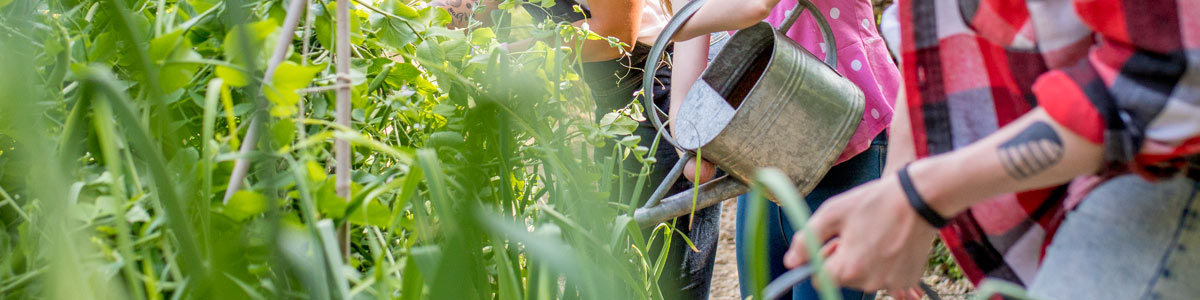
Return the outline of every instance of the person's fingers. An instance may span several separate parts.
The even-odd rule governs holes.
[[[716,172],[716,168],[714,164],[706,160],[701,160],[701,176],[697,182],[703,183],[709,181],[714,177]]]
[[[783,258],[783,262],[786,268],[792,269],[804,264],[808,261],[807,251],[803,245],[802,232],[798,232],[793,238],[793,242],[789,247]]]
[[[696,182],[696,171],[695,160],[693,159],[687,162],[682,172],[684,177],[691,182]]]
[[[794,268],[808,262],[810,258],[806,249],[804,246],[807,241],[806,234],[813,234],[818,242],[828,241],[836,235],[838,229],[837,224],[840,224],[841,209],[836,207],[825,207],[825,209],[818,210],[807,223],[804,229],[796,233],[792,239],[792,243],[790,248],[784,257],[784,265],[788,268]]]
[[[907,289],[888,290],[888,294],[897,300],[921,300],[923,296],[919,288],[909,288]]]
[[[864,290],[874,290],[872,289],[863,289],[863,273],[855,265],[858,260],[843,253],[835,253],[827,257],[822,267],[838,286],[849,287]]]
[[[820,253],[823,257],[827,257],[831,255],[835,251],[837,247],[840,243],[839,239],[835,237],[824,245],[821,249]]]
[[[696,182],[703,183],[712,179],[715,174],[715,167],[711,162],[703,161],[698,165],[694,158],[687,162],[682,172],[685,178],[686,178],[691,182]],[[697,177],[697,168],[699,168],[699,177]]]

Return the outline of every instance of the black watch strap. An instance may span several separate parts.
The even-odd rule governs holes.
[[[899,182],[909,203],[919,216],[920,216],[931,225],[936,228],[940,228],[945,227],[948,223],[947,219],[939,214],[930,207],[919,194],[913,185],[912,181],[908,173],[908,166],[906,165],[898,171]]]

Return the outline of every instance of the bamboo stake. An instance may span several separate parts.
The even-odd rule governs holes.
[[[264,73],[263,82],[268,82],[272,77],[277,67],[287,56],[288,46],[292,44],[295,29],[298,25],[300,16],[304,15],[306,1],[298,0],[293,0],[290,5],[275,48]],[[247,155],[255,149],[261,121],[257,113],[252,121],[239,149],[239,158],[235,160],[235,164],[222,203],[226,204],[234,193],[240,189],[249,169],[250,162]],[[261,107],[266,107],[265,103]]]
[[[351,116],[350,63],[350,18],[349,14],[350,4],[348,0],[338,0],[336,18],[336,55],[335,59],[338,83],[340,85],[336,93],[336,111],[335,120],[338,124],[349,128]],[[351,156],[349,142],[343,138],[338,138],[335,142],[336,178],[336,193],[346,201],[351,200],[350,189]],[[349,257],[349,239],[348,226],[344,224],[338,230],[339,242],[343,257]]]

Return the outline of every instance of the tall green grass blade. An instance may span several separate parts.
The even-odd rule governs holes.
[[[124,261],[122,271],[131,296],[135,299],[145,299],[145,295],[156,295],[157,291],[144,288],[141,276],[136,267],[137,258],[134,254],[130,233],[130,227],[124,215],[119,212],[125,211],[124,206],[129,198],[125,190],[122,178],[124,174],[122,167],[121,155],[117,148],[119,136],[113,121],[114,117],[108,102],[99,101],[94,104],[92,109],[94,113],[93,121],[98,142],[107,172],[113,177],[109,185],[114,198],[111,209],[115,213],[114,218],[116,225],[117,248]],[[76,105],[85,104],[81,102]]]
[[[349,299],[349,289],[347,281],[344,275],[345,270],[345,266],[341,257],[341,252],[338,247],[337,242],[338,241],[333,222],[329,220],[322,220],[317,222],[317,227],[319,231],[325,256],[324,259],[327,265],[330,283],[333,286],[330,292],[332,299]]]
[[[128,103],[130,102],[114,81],[111,74],[96,67],[90,67],[86,73],[87,83],[93,85],[98,90],[104,92],[117,121],[121,124],[130,138],[129,143],[132,148],[140,153],[147,161],[148,168],[154,180],[151,187],[156,193],[167,214],[167,222],[180,245],[181,262],[187,272],[195,275],[200,278],[192,278],[194,284],[201,278],[207,277],[207,268],[199,263],[207,260],[200,254],[198,244],[191,226],[187,224],[188,216],[184,208],[186,203],[176,190],[172,174],[166,170],[166,161],[146,129],[140,126],[137,118],[129,108]]]
[[[749,204],[746,216],[751,217],[746,224],[751,225],[743,227],[745,231],[738,233],[745,236],[745,247],[742,251],[742,256],[747,258],[749,273],[740,276],[747,276],[751,291],[754,299],[763,299],[762,291],[767,284],[769,272],[766,257],[767,253],[766,242],[767,236],[766,219],[767,211],[766,200],[763,196],[762,185],[754,184],[747,200]]]
[[[764,168],[757,172],[756,179],[760,184],[768,189],[780,203],[780,207],[787,216],[793,229],[798,232],[802,230],[812,212],[787,175],[777,169],[771,168]],[[809,264],[814,271],[815,283],[819,288],[819,296],[823,299],[841,299],[841,295],[833,281],[822,267],[824,259],[819,251],[823,243],[811,234],[805,236],[803,241],[792,241],[804,243],[811,258]]]

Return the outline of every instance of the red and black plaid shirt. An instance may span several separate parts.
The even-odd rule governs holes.
[[[902,67],[916,150],[920,157],[951,151],[980,139],[1038,106],[1067,128],[1093,142],[1105,146],[1108,164],[1151,177],[1169,176],[1186,168],[1185,158],[1200,153],[1200,0],[900,0]],[[1032,279],[1057,226],[1075,202],[1064,199],[1084,195],[1087,190],[1067,185],[1011,194],[977,204],[959,216],[940,233],[971,280],[977,283],[985,277],[994,277],[1024,285]]]

